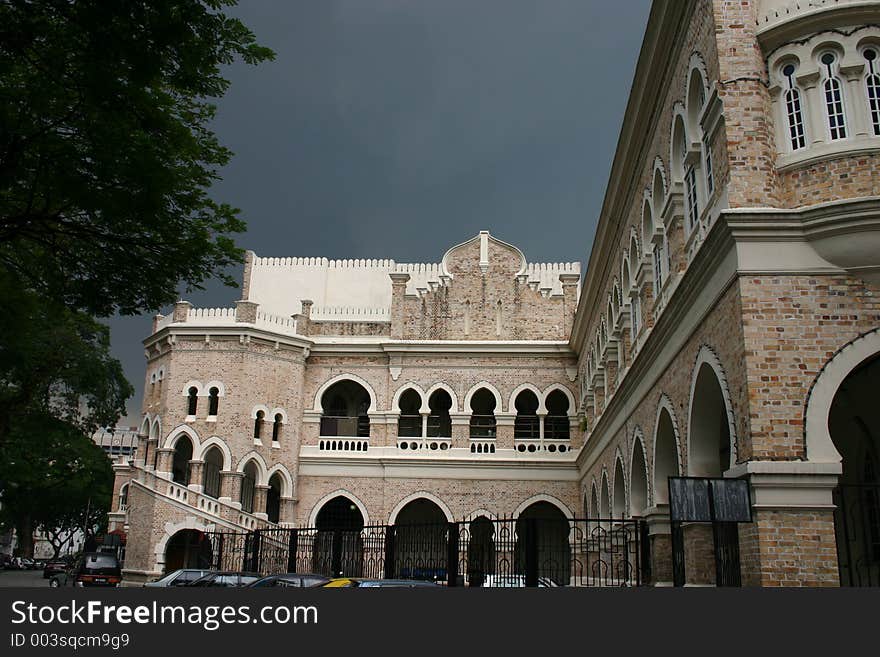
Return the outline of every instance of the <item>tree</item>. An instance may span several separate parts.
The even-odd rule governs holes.
[[[275,57],[271,50],[257,44],[254,36],[241,22],[222,13],[234,0],[8,0],[0,4],[0,263],[20,280],[23,287],[96,316],[153,311],[174,300],[179,282],[192,290],[214,274],[230,285],[236,285],[224,270],[243,258],[231,235],[245,230],[237,209],[210,199],[207,191],[231,156],[209,128],[216,108],[209,100],[223,95],[228,85],[220,69],[238,58],[252,65]]]
[[[5,451],[8,438],[17,423],[39,416],[54,417],[89,435],[98,427],[112,425],[125,411],[125,402],[132,393],[132,387],[125,379],[121,364],[110,355],[109,328],[83,313],[70,310],[56,301],[48,300],[20,287],[17,280],[0,270],[0,370],[0,450]],[[40,432],[28,437],[32,447]]]
[[[25,556],[33,555],[32,535],[35,528],[94,526],[96,518],[106,515],[110,507],[113,485],[113,469],[103,450],[94,443],[88,434],[72,424],[44,414],[30,414],[15,421],[0,464],[0,504],[0,520],[16,529],[19,542],[19,552]]]

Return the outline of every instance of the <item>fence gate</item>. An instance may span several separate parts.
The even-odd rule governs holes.
[[[834,490],[835,515],[835,530],[838,558],[840,585],[845,586],[880,586],[880,484],[866,483],[840,485]]]
[[[332,576],[431,580],[451,586],[533,587],[538,586],[638,586],[645,582],[649,562],[646,524],[642,520],[600,519],[554,519],[542,518],[490,519],[482,517],[468,522],[382,525],[368,526],[361,529],[271,528],[244,533],[216,532],[208,534],[212,549],[212,567],[216,569],[253,571],[268,574],[291,572],[309,572]]]

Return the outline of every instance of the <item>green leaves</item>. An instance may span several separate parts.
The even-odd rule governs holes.
[[[98,316],[153,311],[175,299],[179,282],[193,290],[214,274],[233,285],[223,270],[241,261],[244,254],[229,237],[246,229],[237,209],[212,201],[207,191],[231,156],[208,127],[216,109],[210,99],[221,96],[228,86],[220,68],[238,58],[253,65],[274,57],[239,20],[225,16],[221,9],[234,3],[191,0],[121,0],[111,3],[94,0],[14,0],[0,5],[0,228],[0,262],[38,293]]]

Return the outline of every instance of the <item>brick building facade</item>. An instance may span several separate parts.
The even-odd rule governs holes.
[[[111,512],[111,522],[128,527],[127,578],[134,582],[183,563],[178,537],[190,530],[245,529],[275,525],[314,527],[323,510],[343,499],[361,523],[393,524],[399,517],[454,520],[516,516],[539,506],[562,517],[644,518],[649,527],[653,583],[668,583],[672,576],[667,476],[742,477],[749,483],[754,521],[738,528],[743,583],[755,585],[838,585],[880,581],[880,418],[870,402],[880,387],[880,202],[875,162],[880,144],[880,3],[851,0],[794,4],[780,0],[656,2],[652,8],[589,262],[582,281],[578,263],[532,264],[519,249],[485,232],[448,250],[438,263],[404,264],[386,260],[334,261],[321,258],[247,258],[242,297],[232,309],[196,309],[181,301],[169,317],[157,317],[146,345],[147,371],[142,440],[136,461],[117,465],[117,489],[128,486],[127,509]],[[697,585],[715,582],[706,526],[683,526],[687,582]]]

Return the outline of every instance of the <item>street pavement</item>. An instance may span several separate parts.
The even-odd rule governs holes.
[[[0,570],[0,587],[48,587],[48,580],[43,578],[43,572],[41,568],[40,570]]]

